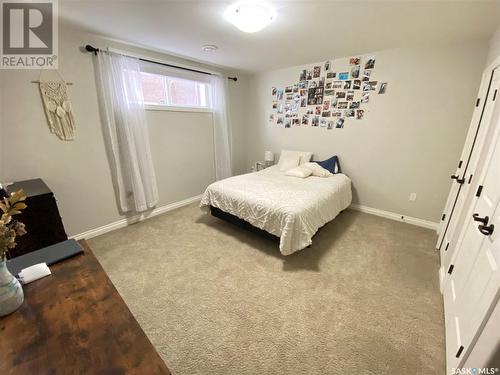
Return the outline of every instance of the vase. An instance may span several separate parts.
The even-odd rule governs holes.
[[[13,312],[19,308],[22,304],[24,300],[24,295],[22,287],[18,280],[10,273],[7,267],[6,261],[2,260],[0,263],[0,316],[4,316],[9,314]]]

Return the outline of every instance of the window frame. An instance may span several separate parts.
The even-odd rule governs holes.
[[[145,109],[153,111],[163,111],[186,112],[201,112],[212,113],[214,109],[210,107],[209,88],[210,83],[192,79],[180,77],[176,77],[175,75],[171,75],[159,73],[154,73],[146,71],[141,71],[141,73],[158,75],[163,77],[164,82],[163,87],[165,97],[168,101],[168,85],[165,81],[169,78],[180,78],[186,80],[188,80],[202,84],[204,84],[206,89],[206,96],[207,106],[181,105],[161,104],[145,103]]]

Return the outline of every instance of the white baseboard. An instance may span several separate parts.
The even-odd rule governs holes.
[[[172,203],[164,206],[158,207],[149,212],[145,213],[138,214],[127,218],[119,220],[103,226],[93,229],[84,232],[70,237],[77,240],[84,239],[89,239],[106,233],[147,219],[187,205],[195,202],[201,199],[202,195],[198,195],[181,201]]]
[[[444,283],[445,271],[443,266],[441,266],[438,272],[439,278],[440,293],[441,291],[442,295],[444,291]]]
[[[430,229],[437,230],[439,223],[434,222],[425,220],[391,212],[373,208],[357,204],[351,204],[350,208],[362,212],[367,213],[386,218],[407,223],[410,224]]]

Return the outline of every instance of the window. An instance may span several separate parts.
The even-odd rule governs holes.
[[[208,83],[191,79],[183,78],[148,72],[141,72],[144,100],[146,105],[157,106],[165,106],[199,108],[209,108],[208,103]]]

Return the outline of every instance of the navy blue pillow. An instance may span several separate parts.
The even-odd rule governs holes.
[[[337,156],[335,156],[323,161],[316,161],[317,164],[334,174],[339,173],[341,173],[341,170],[338,158]]]

